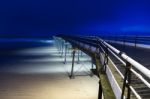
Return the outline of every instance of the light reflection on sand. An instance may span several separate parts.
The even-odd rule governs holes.
[[[68,76],[69,71],[70,73],[71,65],[71,55],[68,55],[67,60],[67,64],[63,63],[64,58],[60,57],[57,51],[54,47],[38,47],[38,48],[21,50],[15,53],[17,57],[17,61],[7,64],[6,67],[3,67],[0,72],[0,99],[97,99],[98,89],[98,78],[94,76],[93,77],[87,76],[78,76],[74,79],[70,80]],[[86,74],[90,73],[90,65],[91,67],[90,59],[86,57],[85,58],[83,57],[80,64],[75,63],[75,70],[76,74]]]

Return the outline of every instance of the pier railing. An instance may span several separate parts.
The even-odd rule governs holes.
[[[148,98],[150,95],[149,96],[150,90],[150,70],[146,68],[146,67],[139,63],[135,60],[130,57],[123,52],[117,49],[109,44],[99,37],[95,36],[86,37],[82,36],[68,36],[60,35],[62,36],[57,36],[63,39],[62,42],[64,42],[63,40],[70,43],[73,46],[81,46],[81,47],[86,49],[90,49],[91,52],[97,54],[100,58],[101,63],[103,66],[104,67],[100,69],[102,69],[105,71],[110,82],[112,88],[115,95],[116,99],[124,99],[125,97],[128,99],[129,99],[132,97],[139,99],[141,99]],[[124,89],[127,88],[127,90]],[[61,42],[60,44],[62,44]],[[119,62],[119,66],[118,64]],[[98,69],[97,71],[99,71]],[[114,74],[115,72],[116,74]],[[115,75],[117,74],[117,76]],[[142,37],[141,38],[142,40]],[[144,38],[145,40],[145,37]]]
[[[101,36],[99,37],[103,39],[112,42],[110,41],[116,42],[120,42],[121,44],[125,44],[124,45],[129,43],[131,45],[136,46],[134,47],[144,45],[149,45],[150,47],[150,36]]]

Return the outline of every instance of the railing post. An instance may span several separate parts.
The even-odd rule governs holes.
[[[93,71],[94,68],[93,59],[91,57],[91,68]]]
[[[125,91],[125,87],[129,88],[128,89],[127,94],[127,99],[130,99],[131,91],[130,87],[131,81],[131,73],[130,68],[131,70],[131,64],[128,62],[126,62],[126,68],[125,72],[123,85],[121,99],[125,98],[124,97]]]
[[[67,48],[67,44],[65,42],[65,55],[64,64],[66,64],[66,60]]]
[[[62,43],[61,47],[62,45],[61,50],[61,56],[63,56],[64,45],[63,41],[60,43]]]
[[[79,64],[80,63],[80,59],[79,50],[78,48],[78,59],[77,63]]]
[[[108,64],[108,48],[106,47],[104,59],[103,67],[105,72],[106,72],[106,68]]]
[[[94,70],[94,66],[93,59],[91,56],[91,76],[93,76],[93,72],[92,71]]]
[[[61,42],[62,41],[58,40],[59,52],[59,54],[61,54],[62,44],[61,46]]]
[[[75,59],[75,52],[76,52],[75,48],[73,48],[72,57],[72,65],[70,78],[73,79],[74,77],[74,65],[75,61],[74,63]]]
[[[98,95],[98,99],[102,99],[102,87],[100,79],[99,82],[99,88]]]
[[[127,99],[130,99],[131,93],[130,85],[131,83],[131,70],[130,72],[131,65],[129,64],[128,77],[128,85],[127,83],[128,90]]]
[[[81,57],[83,57],[83,52],[81,50]]]

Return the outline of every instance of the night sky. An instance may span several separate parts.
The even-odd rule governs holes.
[[[53,35],[62,33],[65,34],[76,34],[74,33],[81,35],[81,34],[92,35],[90,34],[99,35],[109,33],[117,35],[150,35],[150,1],[148,0],[1,0],[0,3],[0,36],[3,37],[48,37]]]

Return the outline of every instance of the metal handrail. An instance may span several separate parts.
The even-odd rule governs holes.
[[[118,72],[122,79],[124,79],[124,76],[117,67],[108,55],[108,58],[113,65],[117,72]],[[122,63],[126,66],[126,63],[121,59],[112,51],[109,49],[108,49],[110,53],[111,53]],[[130,88],[135,95],[138,99],[141,99],[140,95],[139,95],[131,85],[129,85]],[[134,74],[137,74],[137,72],[132,69],[130,70],[134,71]],[[101,48],[104,53],[106,53],[102,47]],[[125,82],[128,83],[128,81]]]
[[[150,79],[150,70],[145,67],[139,63],[137,62],[133,59],[124,53],[112,46],[103,40],[99,38],[98,39],[102,42],[109,48],[117,54],[121,56],[123,59],[131,64],[142,73]]]
[[[123,59],[131,64],[136,68],[142,73],[150,79],[150,70],[145,67],[130,57],[124,53],[112,46],[100,38],[98,37],[94,37],[97,39],[93,39],[93,41],[91,38],[87,37],[86,38],[74,37],[74,39],[78,38],[79,42],[80,41],[84,43],[89,44],[95,45],[93,44],[98,44],[97,40],[98,42],[99,40],[101,44],[102,43],[105,45],[114,52],[122,57]],[[93,42],[90,41],[92,40]]]
[[[79,37],[75,37],[69,36],[71,37],[67,37],[69,41],[74,42],[72,41],[76,42],[80,42],[82,43],[91,45],[97,47],[102,46],[107,48],[109,52],[113,53],[113,56],[114,54],[116,58],[125,65],[126,65],[126,61],[127,62],[132,65],[132,66],[143,74],[150,79],[150,70],[145,67],[141,64],[137,62],[133,59],[124,53],[112,46],[99,37],[95,36]],[[142,75],[141,77],[141,74],[138,73],[132,68],[129,70],[135,75],[149,88],[150,88],[150,83],[146,80],[145,79]],[[137,97],[139,97],[139,94],[138,96],[134,89],[130,84],[129,86],[130,88]],[[122,58],[117,57],[119,56]],[[139,99],[141,98],[137,98]]]
[[[146,44],[150,45],[150,36],[124,36],[120,35],[122,36],[100,36],[100,38],[107,40],[119,41],[127,43],[132,43],[139,44],[137,43],[142,44]]]

